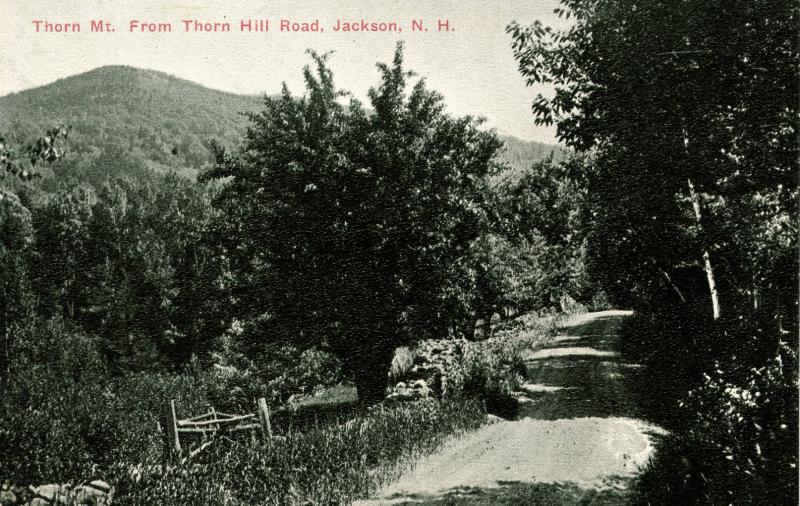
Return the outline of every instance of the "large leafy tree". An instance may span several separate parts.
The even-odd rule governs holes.
[[[716,2],[694,1],[568,0],[559,13],[575,20],[569,29],[556,31],[537,23],[531,26],[509,25],[520,70],[530,83],[546,83],[556,88],[553,96],[541,96],[532,104],[537,123],[557,123],[559,137],[574,148],[594,153],[594,163],[579,175],[590,197],[591,246],[597,275],[616,300],[652,308],[667,299],[702,304],[715,319],[726,313],[733,318],[747,305],[772,312],[778,320],[795,320],[797,310],[791,280],[797,273],[792,251],[796,247],[797,175],[797,45],[798,7],[795,2],[750,0]]]
[[[484,217],[487,182],[494,156],[501,144],[495,135],[481,130],[475,118],[453,118],[444,113],[443,97],[428,90],[421,79],[412,87],[407,83],[412,74],[402,68],[402,50],[399,46],[391,65],[379,65],[380,84],[369,91],[370,111],[354,99],[345,104],[346,94],[336,88],[325,56],[313,55],[315,67],[305,69],[306,95],[295,98],[286,88],[278,98],[266,98],[264,111],[254,114],[240,153],[234,156],[219,151],[217,167],[206,176],[227,179],[216,204],[223,212],[224,224],[220,231],[233,276],[231,298],[235,314],[256,330],[260,340],[287,341],[302,347],[321,346],[336,353],[353,375],[361,403],[369,404],[383,398],[388,368],[394,348],[416,337],[443,331],[448,314],[447,291],[454,261],[466,252]]]

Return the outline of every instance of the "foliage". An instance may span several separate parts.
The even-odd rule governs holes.
[[[585,161],[577,155],[558,164],[551,160],[534,163],[527,174],[514,183],[506,183],[496,188],[494,209],[498,228],[503,234],[519,251],[519,258],[531,258],[533,272],[527,274],[528,283],[533,285],[525,296],[520,290],[507,290],[507,294],[520,299],[515,305],[524,310],[563,307],[563,302],[566,297],[585,303],[601,289],[589,281],[586,262],[586,224],[582,212],[587,197],[586,190],[577,184],[571,174]],[[506,263],[513,265],[513,261],[509,259]]]
[[[409,353],[413,356],[413,367],[407,367],[405,373],[394,376],[393,380],[411,383],[421,378],[435,394],[447,399],[480,399],[490,413],[511,417],[516,415],[515,407],[517,402],[514,396],[519,390],[526,370],[525,363],[527,351],[538,346],[554,335],[558,319],[551,315],[538,317],[530,313],[498,325],[497,331],[489,338],[477,341],[462,339],[431,339],[416,343]]]
[[[658,449],[636,489],[637,504],[672,504],[678,501],[683,504],[795,504],[797,495],[797,454],[786,450],[797,446],[798,405],[796,355],[794,350],[782,345],[778,355],[759,367],[752,367],[744,372],[723,370],[719,362],[681,402],[678,416],[682,419],[683,430],[670,435],[658,443]]]
[[[774,429],[788,418],[792,427],[796,422],[796,361],[784,352],[788,336],[798,336],[797,257],[797,221],[798,96],[796,35],[800,8],[793,2],[734,1],[730,2],[565,0],[559,14],[576,20],[567,30],[553,30],[538,23],[529,26],[509,25],[514,53],[529,84],[546,83],[556,88],[553,97],[538,96],[532,107],[537,123],[558,123],[558,136],[573,148],[591,155],[575,165],[570,175],[586,193],[583,210],[589,274],[601,285],[613,303],[638,308],[646,325],[628,337],[628,352],[644,360],[644,380],[652,386],[645,404],[676,433],[664,447],[664,460],[655,462],[643,479],[661,494],[643,499],[644,503],[779,503],[797,498],[796,443],[778,446],[787,436]],[[765,402],[735,398],[746,391]],[[773,463],[762,466],[756,447]],[[681,400],[687,409],[675,411]]]
[[[280,98],[265,98],[265,111],[251,115],[252,123],[239,156],[218,153],[218,165],[207,177],[228,178],[216,203],[224,217],[223,245],[230,258],[235,288],[233,313],[271,339],[286,341],[300,348],[318,344],[343,358],[345,368],[353,374],[363,402],[370,403],[383,398],[385,376],[395,347],[441,329],[446,311],[444,296],[451,264],[465,251],[482,217],[492,160],[501,144],[494,134],[479,130],[479,122],[469,117],[454,119],[444,114],[442,97],[427,90],[423,80],[407,90],[408,73],[402,68],[402,53],[399,48],[391,65],[379,65],[381,84],[369,92],[373,113],[369,115],[356,100],[344,107],[323,56],[314,55],[317,70],[305,69],[307,96],[295,99],[286,88]]]
[[[395,476],[412,458],[436,448],[448,436],[477,427],[484,419],[478,406],[469,402],[423,402],[338,417],[330,422],[298,432],[275,427],[277,438],[268,443],[237,438],[232,441],[219,440],[200,457],[166,470],[162,469],[162,436],[158,430],[166,399],[175,399],[180,413],[200,413],[212,405],[221,410],[253,411],[244,398],[235,399],[236,392],[228,391],[223,405],[213,397],[230,385],[220,375],[208,371],[185,376],[147,373],[108,377],[93,339],[55,320],[34,329],[20,341],[27,344],[14,351],[18,359],[6,394],[0,401],[0,416],[5,420],[0,430],[0,445],[6,458],[0,460],[0,475],[23,485],[101,477],[116,485],[115,504],[229,504],[231,500],[279,505],[308,499],[323,504],[344,502],[373,493],[381,484]]]
[[[655,459],[648,466],[638,487],[640,504],[715,504],[724,502],[738,504],[781,504],[796,497],[797,454],[786,450],[797,446],[797,432],[787,429],[798,424],[796,352],[788,348],[775,320],[725,320],[713,323],[698,313],[675,312],[670,314],[637,315],[624,327],[622,349],[627,359],[646,366],[634,374],[638,404],[645,416],[669,428],[673,433],[658,443]]]
[[[721,463],[714,468],[712,481],[715,485],[709,502],[713,503],[734,498],[744,504],[778,504],[781,497],[797,497],[797,455],[786,452],[786,448],[796,447],[798,442],[795,428],[798,424],[796,355],[794,350],[783,343],[778,355],[762,366],[751,368],[743,381],[726,378],[726,372],[718,368],[713,371],[713,377],[705,374],[704,385],[690,392],[685,407],[693,416],[693,431],[699,441],[713,452]],[[720,490],[720,483],[727,483],[727,490]]]
[[[219,371],[221,388],[219,395],[222,399],[232,395],[248,400],[264,396],[268,402],[277,405],[284,405],[293,397],[300,397],[312,395],[323,389],[342,383],[345,379],[342,374],[340,361],[334,356],[316,348],[300,349],[287,344],[269,343],[259,347],[257,351],[240,349],[241,340],[236,336],[226,335],[221,349],[213,354],[214,366]]]
[[[624,2],[568,1],[562,13],[576,17],[573,28],[557,32],[538,24],[528,27],[509,25],[515,55],[529,83],[551,83],[556,89],[555,98],[539,97],[533,107],[538,123],[558,122],[559,137],[580,150],[594,149],[594,160],[575,176],[588,192],[592,229],[588,235],[594,273],[615,301],[648,309],[664,301],[710,304],[704,281],[710,269],[715,279],[724,311],[738,312],[742,299],[761,297],[760,309],[794,321],[797,313],[790,280],[798,273],[794,255],[797,233],[790,217],[797,214],[797,81],[793,76],[799,60],[794,42],[799,9],[792,2],[751,2],[746,0],[716,5],[705,2]],[[703,267],[704,252],[708,254],[709,262]],[[700,207],[692,211],[694,199]]]
[[[453,369],[448,377],[447,386],[450,395],[463,395],[467,397],[477,397],[485,400],[493,396],[510,395],[520,389],[526,371],[525,362],[528,350],[538,347],[555,333],[556,319],[552,317],[534,318],[529,314],[509,322],[491,338],[475,342],[465,342],[461,350],[461,355],[453,363]]]
[[[30,213],[22,204],[15,194],[0,190],[0,236],[3,240],[0,244],[0,313],[0,388],[6,383],[11,363],[11,356],[9,352],[18,329],[29,318],[32,300],[25,268],[25,256],[29,248],[32,236]]]
[[[0,434],[0,447],[9,458],[0,460],[0,474],[22,483],[61,482],[68,479],[84,479],[92,474],[93,465],[105,470],[115,462],[136,462],[140,459],[158,459],[161,454],[161,438],[156,425],[163,411],[165,399],[175,398],[183,409],[194,411],[208,405],[202,382],[187,376],[145,375],[108,376],[103,359],[98,351],[97,339],[82,333],[57,319],[25,328],[13,351],[14,364],[5,394],[0,402],[0,415],[4,421]]]
[[[186,364],[192,354],[208,355],[210,342],[222,331],[222,320],[209,296],[217,290],[222,268],[214,249],[206,240],[206,231],[213,214],[206,189],[174,175],[151,176],[147,179],[121,179],[108,183],[97,194],[91,187],[62,185],[57,192],[44,196],[33,203],[34,250],[30,257],[30,273],[39,301],[38,311],[44,316],[58,314],[77,322],[86,330],[104,336],[103,347],[107,358],[117,366],[135,370],[154,366],[161,362],[168,366]]]
[[[15,344],[15,335],[33,314],[33,295],[30,290],[26,266],[27,256],[31,250],[32,232],[31,213],[13,189],[28,182],[36,176],[33,167],[40,162],[47,164],[56,162],[61,159],[65,150],[63,144],[70,129],[63,127],[52,128],[35,143],[26,148],[28,160],[23,160],[0,134],[0,179],[4,183],[0,187],[0,276],[0,358],[0,394],[4,389],[10,372],[11,362],[10,350]]]

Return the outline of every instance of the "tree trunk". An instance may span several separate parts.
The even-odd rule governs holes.
[[[491,337],[492,333],[491,321],[493,316],[493,310],[487,310],[484,314],[483,321],[484,319],[483,335],[483,339],[488,339]]]
[[[395,348],[387,346],[380,342],[374,342],[362,349],[354,352],[351,361],[351,366],[358,397],[358,404],[365,407],[379,403],[385,398],[389,372]]]
[[[713,316],[714,320],[720,319],[721,311],[718,292],[716,285],[713,267],[708,249],[704,244],[702,257],[704,264],[704,270],[706,274],[712,304]],[[703,235],[702,215],[700,202],[691,179],[687,179],[691,199],[698,228],[700,234]]]
[[[8,335],[8,330],[4,330],[2,336],[2,346],[0,349],[0,395],[5,394],[7,384],[8,384],[10,373],[10,339]]]

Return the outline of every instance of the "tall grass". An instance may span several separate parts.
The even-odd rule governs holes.
[[[293,504],[346,504],[355,499],[369,496],[394,477],[417,456],[432,451],[449,436],[478,427],[485,418],[476,403],[420,401],[386,408],[378,408],[351,418],[348,422],[294,432],[270,441],[224,443],[217,446],[198,463],[190,463],[163,473],[148,473],[147,468],[136,472],[120,467],[112,470],[113,480],[118,486],[118,504],[219,505],[242,504],[286,505]]]
[[[102,478],[116,486],[115,504],[221,504],[339,504],[370,494],[419,456],[434,449],[449,436],[477,427],[486,419],[479,403],[467,399],[428,400],[360,411],[347,403],[326,407],[324,416],[286,411],[275,417],[276,438],[267,442],[259,435],[243,434],[217,439],[210,447],[190,460],[165,465],[163,433],[158,430],[168,399],[175,399],[180,417],[205,412],[209,406],[238,413],[254,410],[253,400],[258,384],[240,391],[231,387],[230,378],[211,371],[195,371],[190,374],[161,374],[151,373],[112,375],[105,371],[90,337],[56,323],[31,328],[24,348],[16,349],[16,363],[0,402],[0,477],[24,486]],[[187,437],[185,447],[194,447]]]

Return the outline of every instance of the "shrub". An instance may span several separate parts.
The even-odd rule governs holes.
[[[525,352],[534,347],[539,346],[554,333],[558,319],[554,315],[542,316],[528,314],[499,325],[490,338],[480,341],[471,341],[464,339],[421,340],[408,354],[413,356],[414,365],[403,373],[393,377],[394,381],[422,379],[436,392],[446,398],[473,398],[481,400],[490,412],[508,417],[516,416],[516,402],[514,395],[521,385],[525,372]],[[403,371],[398,360],[397,371]]]
[[[173,397],[185,412],[198,411],[209,405],[200,381],[190,376],[141,374],[121,377],[74,380],[55,371],[27,371],[14,376],[0,405],[0,413],[3,423],[0,433],[0,447],[7,458],[0,459],[0,475],[25,483],[84,479],[90,475],[93,467],[106,468],[115,462],[136,462],[142,459],[153,459],[161,457],[162,441],[157,425],[164,411],[165,400]]]
[[[340,361],[333,355],[315,348],[301,349],[286,344],[270,343],[257,346],[243,345],[242,341],[228,335],[223,340],[220,352],[214,354],[219,379],[210,385],[216,390],[212,397],[220,403],[226,399],[237,398],[240,404],[250,406],[255,398],[264,397],[268,403],[277,405],[284,404],[293,396],[302,396],[309,395],[342,382],[344,380]]]
[[[746,320],[708,321],[688,314],[681,318],[664,315],[636,319],[622,336],[630,346],[623,348],[646,364],[637,383],[646,414],[664,424],[673,432],[659,444],[654,461],[648,466],[638,485],[639,503],[645,504],[793,504],[797,496],[797,435],[798,417],[797,358],[795,352],[780,340],[783,335],[775,325],[755,317]]]
[[[702,386],[690,392],[683,406],[691,419],[691,436],[707,450],[705,458],[715,463],[709,470],[707,495],[712,503],[724,502],[744,504],[780,504],[797,498],[797,452],[798,402],[796,356],[794,350],[782,344],[778,355],[760,367],[752,367],[741,381],[727,379],[727,373],[717,366],[711,374],[705,374]]]

